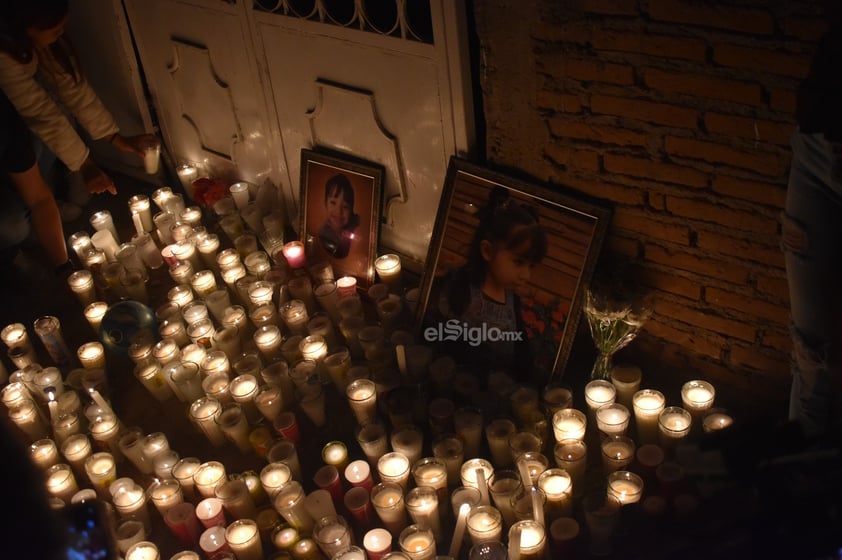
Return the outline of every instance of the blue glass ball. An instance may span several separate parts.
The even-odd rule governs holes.
[[[125,300],[110,306],[103,317],[100,328],[100,338],[106,349],[126,354],[133,340],[140,334],[145,333],[154,336],[157,331],[157,322],[154,312],[147,306],[137,301]]]

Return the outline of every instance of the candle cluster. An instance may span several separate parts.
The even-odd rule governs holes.
[[[458,559],[465,548],[501,547],[513,558],[544,558],[557,543],[556,534],[578,535],[573,503],[584,495],[589,444],[601,459],[599,497],[583,503],[594,552],[608,539],[620,508],[645,501],[656,487],[676,487],[675,452],[696,426],[708,432],[729,426],[731,418],[713,407],[714,388],[705,381],[690,381],[681,389],[682,406],[668,406],[662,392],[640,388],[641,373],[635,368],[616,368],[612,379],[589,382],[581,400],[568,388],[552,385],[541,393],[495,371],[486,384],[503,416],[491,418],[485,410],[469,405],[480,392],[480,380],[460,370],[449,356],[438,356],[410,334],[410,302],[403,289],[400,257],[384,254],[373,263],[380,282],[361,294],[353,277],[335,278],[329,262],[309,262],[305,242],[285,241],[278,212],[256,205],[254,187],[240,181],[212,206],[222,237],[203,227],[204,209],[185,206],[182,197],[163,186],[150,196],[159,211],[153,215],[149,197],[138,195],[128,201],[136,235],[121,245],[110,214],[101,211],[90,219],[96,234],[76,233],[67,240],[85,268],[68,281],[96,335],[110,303],[127,298],[153,305],[159,328],[129,342],[128,354],[139,382],[168,414],[185,412],[215,457],[184,457],[171,447],[166,433],[124,426],[110,402],[105,347],[93,340],[70,352],[56,317],[41,317],[33,327],[56,367],[40,367],[23,324],[8,325],[0,335],[17,367],[1,395],[10,417],[32,443],[31,458],[44,471],[48,492],[63,504],[92,495],[111,503],[119,520],[115,539],[127,560],[159,557],[153,527],[158,518],[186,549],[200,550],[208,557],[228,550],[241,559],[263,559],[276,548],[299,560],[315,558],[381,558],[394,549],[415,560],[446,553]],[[326,436],[344,417],[355,423],[353,441],[324,437],[319,466],[298,457],[311,435]],[[254,471],[229,472],[224,457],[232,455],[261,463]],[[148,290],[153,275],[165,289]]]

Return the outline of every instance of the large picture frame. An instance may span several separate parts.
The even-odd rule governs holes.
[[[349,276],[356,278],[358,289],[366,290],[375,280],[374,261],[377,255],[382,194],[383,168],[375,164],[324,151],[302,149],[301,158],[300,237],[307,242],[309,257],[315,261],[325,260],[330,263],[336,277]]]
[[[585,286],[591,279],[606,233],[611,213],[610,208],[568,193],[560,186],[547,187],[491,170],[455,156],[450,161],[421,284],[415,324],[420,337],[430,343],[449,341],[445,347],[452,350],[454,344],[467,343],[466,332],[459,332],[461,323],[447,322],[449,307],[446,297],[453,297],[447,287],[459,270],[466,270],[473,239],[491,195],[527,209],[537,217],[537,222],[546,234],[546,254],[531,267],[528,282],[515,288],[516,315],[523,333],[529,357],[530,380],[549,383],[564,370],[581,316]],[[478,293],[470,291],[472,298]]]

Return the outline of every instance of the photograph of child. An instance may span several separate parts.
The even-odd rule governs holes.
[[[523,381],[546,380],[554,369],[567,324],[567,319],[587,253],[587,237],[591,228],[578,216],[559,206],[525,193],[463,174],[455,183],[439,238],[426,307],[421,318],[422,336],[439,347],[440,351],[452,355],[461,366],[471,368],[483,379],[491,371],[504,371]]]
[[[320,161],[311,153],[302,160],[302,194],[304,218],[303,226],[308,238],[308,244],[313,262],[325,260],[331,263],[336,277],[347,275],[355,277],[363,286],[371,282],[373,274],[373,261],[376,256],[378,215],[379,202],[375,208],[375,198],[379,198],[379,183],[375,177]]]

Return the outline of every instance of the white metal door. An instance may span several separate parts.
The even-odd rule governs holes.
[[[428,10],[430,34],[417,33],[409,16],[419,5],[412,0],[377,2],[358,0],[258,0],[254,3],[219,0],[126,0],[131,26],[167,144],[177,160],[207,162],[215,172],[259,183],[267,178],[280,188],[291,219],[298,221],[300,149],[325,147],[384,165],[385,210],[380,243],[417,261],[424,260],[450,154],[468,154],[473,144],[473,125],[464,6],[459,0],[430,0]]]

